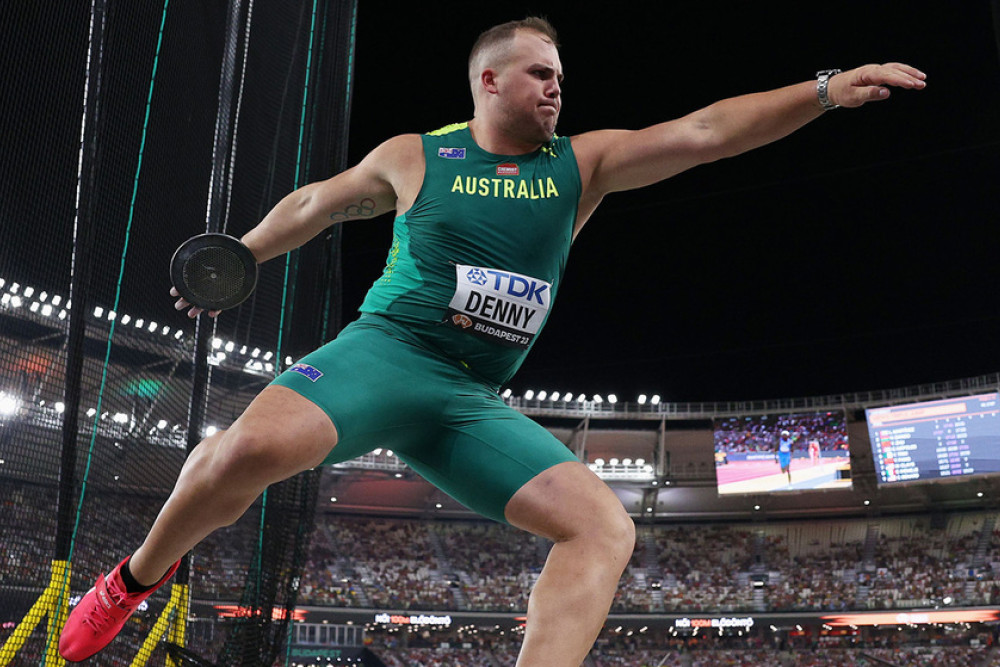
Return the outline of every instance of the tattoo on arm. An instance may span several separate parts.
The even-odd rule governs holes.
[[[347,206],[343,211],[335,212],[330,215],[330,219],[335,222],[339,222],[358,217],[370,217],[374,215],[375,211],[375,201],[370,198],[364,198],[358,203]]]

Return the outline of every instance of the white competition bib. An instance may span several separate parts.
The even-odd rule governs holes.
[[[500,270],[462,265],[456,265],[456,290],[447,310],[447,322],[469,333],[508,347],[527,349],[547,315],[551,302],[551,284],[528,276]]]

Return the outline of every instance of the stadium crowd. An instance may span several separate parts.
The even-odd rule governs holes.
[[[854,519],[769,522],[749,524],[639,524],[635,549],[612,609],[623,613],[728,612],[895,609],[1000,603],[1000,536],[995,512]],[[521,611],[549,548],[549,543],[502,524],[478,521],[441,521],[328,514],[318,516],[300,586],[300,604],[396,610]],[[968,644],[946,651],[887,643],[870,645],[865,658],[854,645],[817,646],[814,638],[798,646],[784,664],[761,658],[775,647],[755,645],[746,637],[736,645],[677,647],[666,641],[616,640],[597,645],[592,667],[783,664],[821,667],[860,664],[882,655],[898,664],[967,667],[1000,666],[1000,659]],[[51,491],[39,485],[3,483],[0,492],[0,594],[28,596],[45,585],[54,547],[54,524]],[[252,513],[203,542],[192,555],[191,592],[196,599],[238,600],[258,537],[259,517]],[[130,496],[116,503],[116,512],[82,517],[87,526],[73,545],[73,593],[82,591],[113,550],[132,545],[155,515],[158,500]],[[440,646],[381,646],[387,666],[493,667],[512,663],[516,645],[460,647],[442,651]],[[0,641],[11,634],[10,622],[0,630]],[[24,651],[40,651],[35,638]]]
[[[1000,603],[1000,532],[995,529],[997,516],[987,513],[961,513],[934,520],[927,516],[761,523],[750,527],[745,524],[640,524],[635,551],[619,587],[612,610],[633,613],[667,613],[677,611],[789,611],[910,608],[934,605],[979,605]],[[502,524],[470,521],[431,521],[326,514],[317,520],[299,591],[301,604],[408,610],[524,611],[531,587],[545,559],[549,543]],[[0,515],[0,587],[36,587],[44,584],[54,549],[54,522],[50,496],[43,488],[22,484],[3,490]],[[192,593],[198,599],[238,600],[257,537],[258,519],[251,515],[207,539],[192,555]],[[73,545],[73,588],[83,589],[107,559],[106,554],[135,543],[156,512],[156,502],[132,499],[118,504],[115,512],[86,519],[102,525],[82,533]]]

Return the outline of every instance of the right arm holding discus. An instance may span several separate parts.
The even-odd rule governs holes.
[[[415,199],[422,180],[424,167],[420,135],[399,135],[379,145],[357,165],[329,179],[309,184],[292,192],[279,201],[260,223],[240,239],[257,261],[261,263],[300,247],[333,224],[349,220],[373,218],[393,210],[406,211]],[[175,307],[179,311],[187,309],[190,319],[204,312],[215,318],[221,310],[207,310],[194,306],[181,296],[175,286],[169,292],[176,298]]]

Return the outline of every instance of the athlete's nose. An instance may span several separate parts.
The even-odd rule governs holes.
[[[561,94],[561,88],[557,79],[553,77],[550,81],[548,90],[546,92],[547,96],[552,99],[558,99]]]

